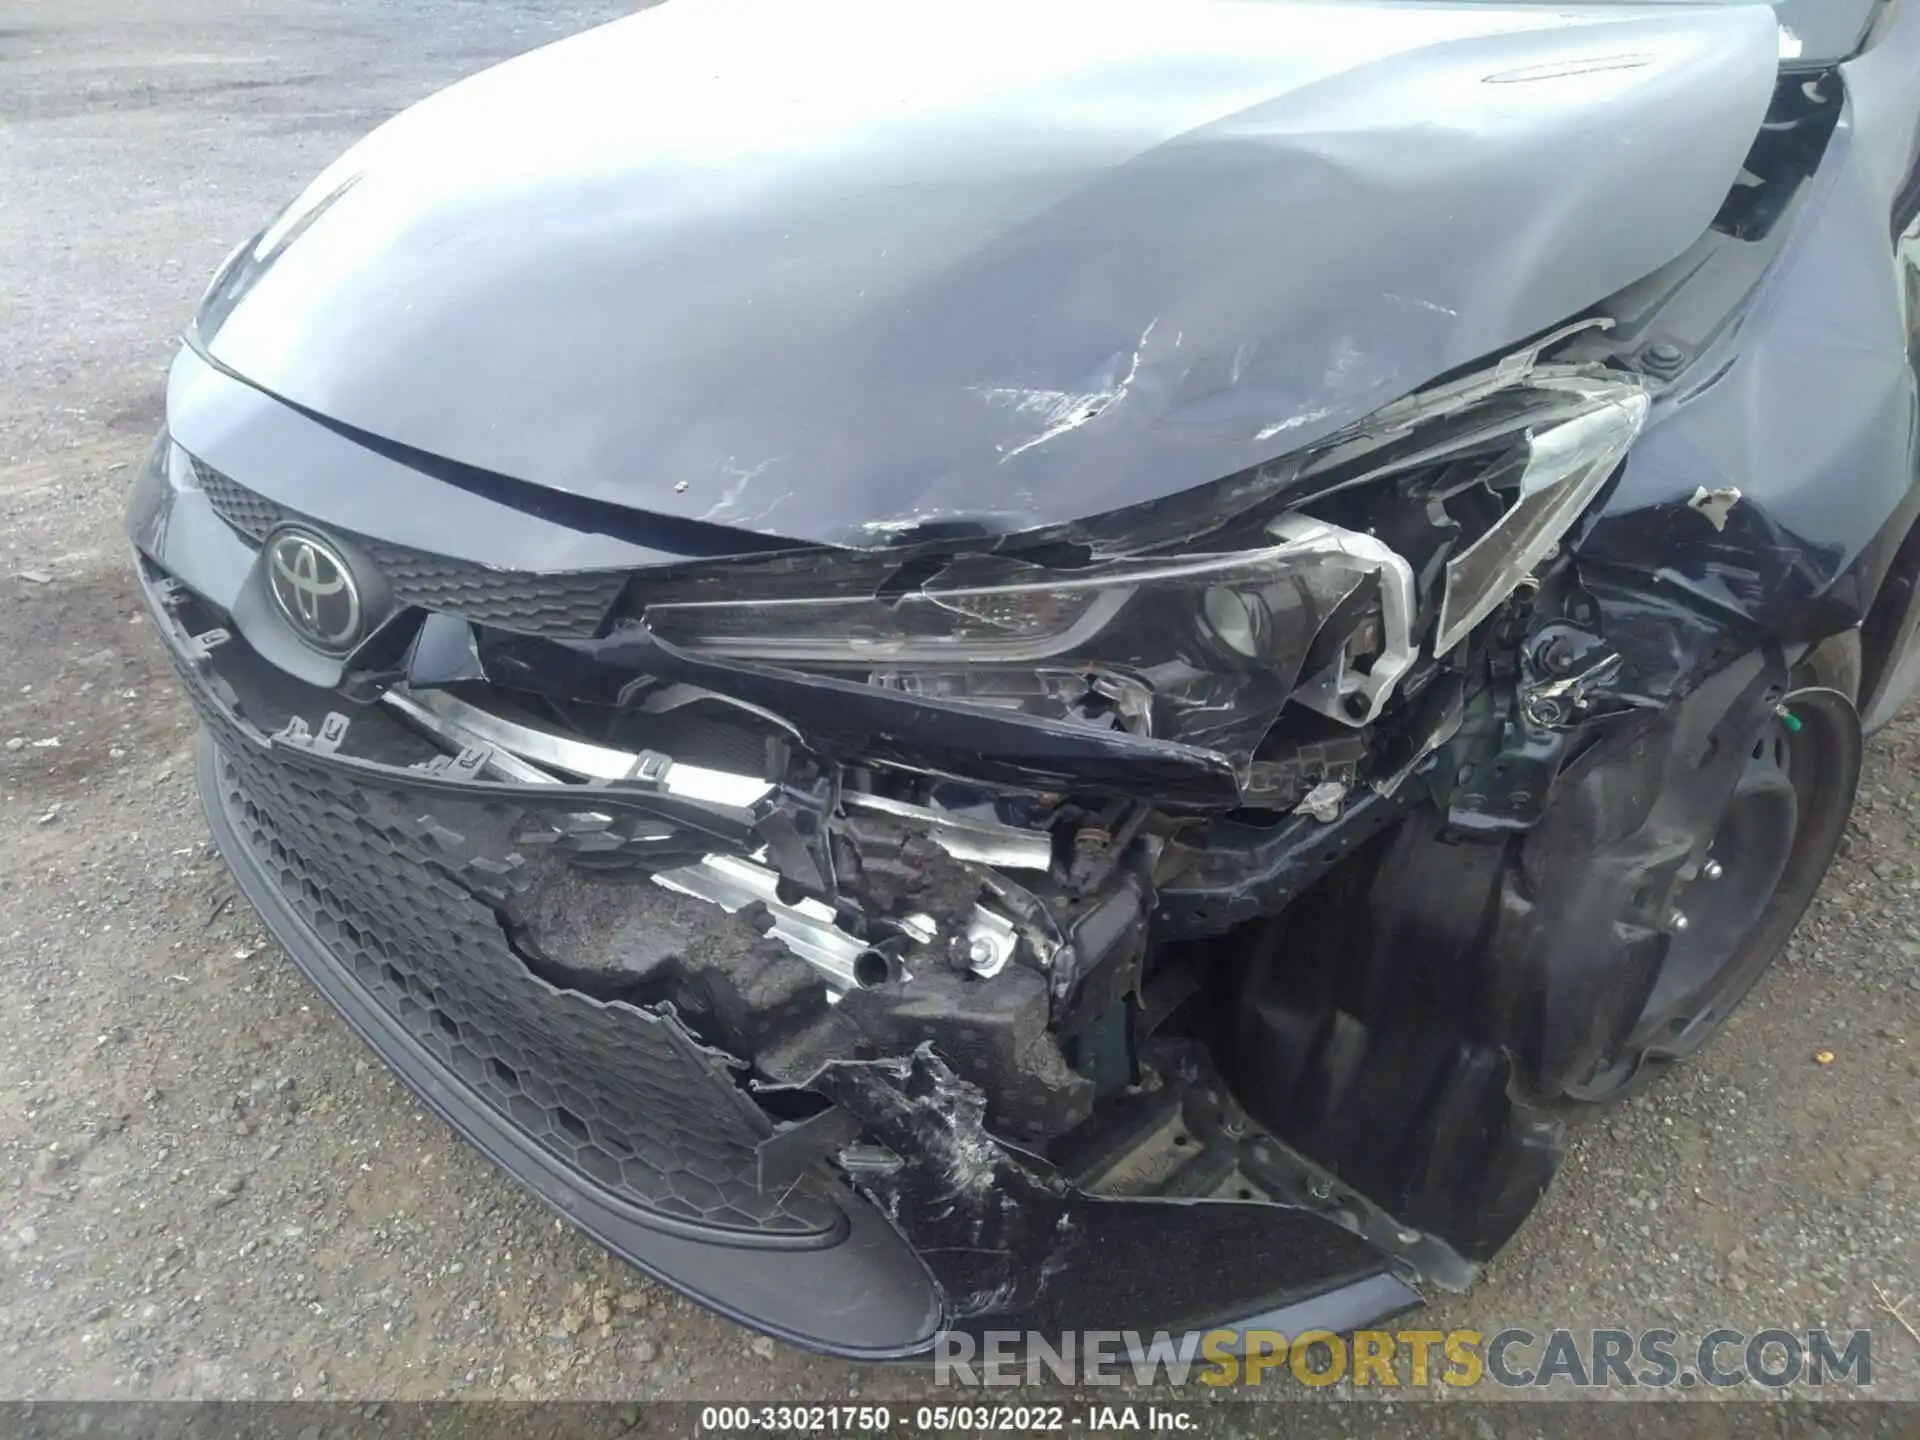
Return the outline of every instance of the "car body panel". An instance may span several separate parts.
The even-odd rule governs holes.
[[[1782,640],[1809,644],[1867,621],[1897,552],[1920,511],[1916,474],[1920,389],[1916,384],[1916,213],[1920,211],[1914,95],[1920,92],[1920,7],[1908,5],[1869,52],[1841,68],[1845,102],[1799,218],[1737,321],[1675,377],[1630,456],[1617,488],[1592,518],[1577,551],[1595,570],[1630,573],[1713,614],[1739,618]],[[1870,709],[1869,723],[1881,723],[1910,687],[1911,677]],[[1734,500],[1720,515],[1701,511],[1701,496],[1719,493]],[[1867,671],[1885,670],[1884,657],[1867,656]],[[1885,616],[1877,629],[1901,628]]]
[[[1920,118],[1913,98],[1920,93],[1920,7],[1905,2],[1888,9],[1870,48],[1842,68],[1855,118],[1857,183],[1889,207],[1888,234],[1893,247],[1893,299],[1902,322],[1910,381],[1920,394],[1920,236]],[[1882,527],[1889,564],[1863,628],[1864,661],[1861,706],[1864,725],[1870,732],[1884,726],[1920,686],[1920,523],[1912,530],[1896,522]],[[1920,418],[1910,424],[1909,439],[1914,474],[1920,478]],[[1910,493],[1899,514],[1911,519],[1920,503]]]
[[[393,446],[272,397],[215,364],[190,345],[181,347],[170,368],[167,401],[169,432],[185,449],[224,474],[247,476],[247,487],[287,507],[349,532],[371,535],[494,567],[559,572],[658,565],[705,556],[742,554],[766,548],[768,542],[752,535],[566,495]]]
[[[1784,63],[1808,66],[1834,63],[1855,54],[1884,0],[1774,0],[1783,32],[1782,58]]]
[[[832,544],[877,545],[917,534],[1003,533],[1099,514],[1208,482],[1294,449],[1447,372],[1544,330],[1678,255],[1704,230],[1738,171],[1774,85],[1779,37],[1768,7],[1227,3],[1133,7],[992,3],[937,12],[852,0],[799,10],[748,0],[671,4],[515,60],[439,94],[368,137],[235,259],[211,294],[199,340],[221,366],[334,423],[480,470],[687,520]]]
[[[925,1354],[941,1328],[1116,1330],[1146,1315],[1176,1331],[1275,1325],[1345,1329],[1418,1305],[1421,1295],[1339,1215],[1340,1205],[1231,1205],[1174,1198],[1126,1202],[1081,1193],[1042,1160],[1001,1147],[980,1125],[979,1098],[929,1053],[906,1064],[842,1064],[821,1080],[880,1136],[908,1156],[935,1131],[951,1139],[926,1146],[944,1165],[878,1166],[869,1178],[884,1203],[839,1193],[846,1222],[838,1233],[800,1244],[770,1246],[758,1237],[664,1219],[586,1187],[499,1110],[478,1100],[471,1082],[371,992],[340,956],[337,924],[315,924],[311,898],[274,871],[245,833],[257,820],[221,768],[244,754],[256,765],[297,751],[300,765],[324,767],[360,797],[389,790],[407,796],[407,811],[431,817],[436,803],[458,796],[498,803],[513,796],[507,785],[345,759],[258,728],[209,653],[182,627],[178,591],[143,572],[143,598],[204,721],[197,771],[207,818],[242,890],[320,993],[395,1069],[411,1090],[557,1215],[586,1229],[628,1263],[720,1312],[808,1348],[865,1360]],[[622,797],[554,794],[561,805],[631,804],[670,821],[688,816],[637,790]],[[170,509],[179,496],[149,487],[147,518]],[[1123,1246],[1144,1258],[1139,1267],[1115,1267],[1112,1257]],[[597,1003],[571,992],[558,998],[585,1011]],[[352,889],[337,871],[328,895]],[[651,1020],[679,1028],[677,1017],[662,1011]]]
[[[507,64],[422,104],[349,154],[223,269],[171,377],[167,436],[137,480],[128,516],[150,614],[204,720],[201,791],[242,888],[321,990],[422,1096],[552,1208],[667,1284],[794,1342],[866,1358],[923,1351],[936,1328],[1351,1327],[1467,1282],[1540,1199],[1566,1143],[1550,1099],[1585,1096],[1640,1020],[1734,787],[1795,700],[1789,669],[1808,646],[1862,625],[1876,713],[1919,674],[1913,235],[1920,11],[1904,8],[1837,77],[1795,69],[1866,22],[1863,4],[1821,10],[1790,57],[1768,5],[1351,3],[975,6],[945,16],[852,0],[796,11],[745,0],[685,1]],[[1432,445],[1435,411],[1505,401],[1527,426],[1331,487],[1314,502],[1430,579],[1461,534],[1494,535],[1552,435],[1507,387],[1550,350],[1658,402],[1599,506],[1512,565],[1511,600],[1408,681],[1398,708],[1348,726],[1275,724],[1245,768],[1100,709],[1042,713],[669,644],[649,630],[627,573],[804,543],[863,547],[1004,536],[1157,504],[1066,538],[1121,550],[1206,534],[1215,500],[1300,505],[1285,458],[1326,437]],[[1765,184],[1772,105],[1834,81],[1791,205],[1736,286],[1710,287],[1708,339],[1663,368],[1607,307],[1740,235],[1724,206]],[[318,530],[349,573],[461,560],[436,603],[380,590],[382,620],[344,656],[318,653],[261,596],[277,526]],[[625,593],[570,630],[522,629],[476,613],[489,587],[606,570]],[[1342,664],[1392,650],[1360,590],[1320,624]],[[726,735],[751,802],[674,793]],[[837,986],[787,928],[803,908],[857,953]],[[1825,789],[1837,838],[1858,768],[1855,712],[1831,696],[1853,769]],[[514,745],[542,733],[619,762],[587,774]],[[782,1216],[825,1195],[840,1224],[788,1235]],[[499,723],[488,732],[414,723],[452,702]],[[1527,467],[1504,485],[1487,457],[1518,433]],[[692,896],[705,921],[662,920],[660,895]],[[676,690],[713,707],[675,728]],[[690,885],[746,870],[761,890]],[[849,557],[802,556],[801,584]],[[236,521],[230,485],[266,519]]]

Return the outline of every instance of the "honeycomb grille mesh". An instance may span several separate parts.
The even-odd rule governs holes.
[[[540,575],[502,571],[385,542],[365,540],[360,543],[385,576],[396,597],[404,603],[512,631],[536,635],[586,637],[595,634],[621,590],[626,576],[617,572]]]
[[[332,964],[405,1028],[447,1074],[592,1185],[637,1207],[700,1225],[799,1240],[835,1231],[841,1212],[816,1181],[772,1191],[759,1189],[756,1146],[771,1126],[715,1059],[674,1023],[653,1013],[555,988],[531,973],[508,943],[495,907],[514,891],[525,868],[511,837],[531,819],[511,807],[433,798],[431,816],[419,794],[365,784],[330,763],[261,752],[236,735],[213,701],[189,684],[221,743],[219,798],[253,856],[325,944]]]
[[[297,517],[276,502],[242,487],[220,472],[196,459],[191,462],[196,478],[214,510],[235,529],[257,542],[274,528]]]
[[[398,602],[519,633],[565,638],[592,637],[598,630],[627,580],[623,571],[601,571],[551,575],[507,571],[354,534],[352,540],[375,562]],[[237,531],[258,543],[281,524],[314,522],[275,501],[251,491],[196,458],[191,462],[198,482],[215,512]]]

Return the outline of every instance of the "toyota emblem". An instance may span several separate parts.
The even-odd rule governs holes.
[[[266,550],[269,589],[277,609],[299,637],[312,648],[331,654],[345,653],[359,641],[363,628],[363,609],[359,590],[345,557],[328,542],[306,531],[285,530],[270,538]]]

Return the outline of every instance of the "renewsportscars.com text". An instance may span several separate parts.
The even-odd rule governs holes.
[[[1273,1330],[1220,1330],[1174,1336],[1125,1331],[941,1333],[934,1347],[936,1384],[981,1387],[1037,1385],[1049,1380],[1078,1385],[1154,1384],[1222,1386],[1278,1384],[1424,1389],[1435,1383],[1460,1389],[1490,1384],[1508,1389],[1577,1388],[1668,1388],[1872,1384],[1872,1337],[1869,1331],[1714,1329],[1692,1340],[1670,1330],[1556,1329],[1540,1334],[1516,1328],[1490,1334],[1469,1330],[1360,1330],[1346,1337],[1315,1329],[1290,1337]]]

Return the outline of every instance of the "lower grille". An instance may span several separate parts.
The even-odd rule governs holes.
[[[531,972],[509,943],[499,917],[528,868],[513,837],[543,819],[505,805],[449,800],[369,784],[328,764],[276,751],[268,756],[245,742],[220,748],[220,798],[248,850],[325,944],[334,963],[472,1094],[505,1117],[589,1185],[658,1216],[795,1244],[836,1234],[843,1218],[824,1183],[810,1178],[791,1188],[759,1189],[757,1146],[772,1126],[726,1071],[732,1062],[705,1050],[668,1016],[556,988]],[[217,720],[219,709],[196,691],[204,715]]]
[[[379,568],[398,602],[513,632],[562,638],[590,637],[598,631],[626,582],[625,572],[607,571],[543,574],[507,571],[339,530],[363,549]],[[215,512],[237,531],[258,543],[280,525],[302,523],[329,528],[241,485],[196,458],[191,462],[197,481]]]

